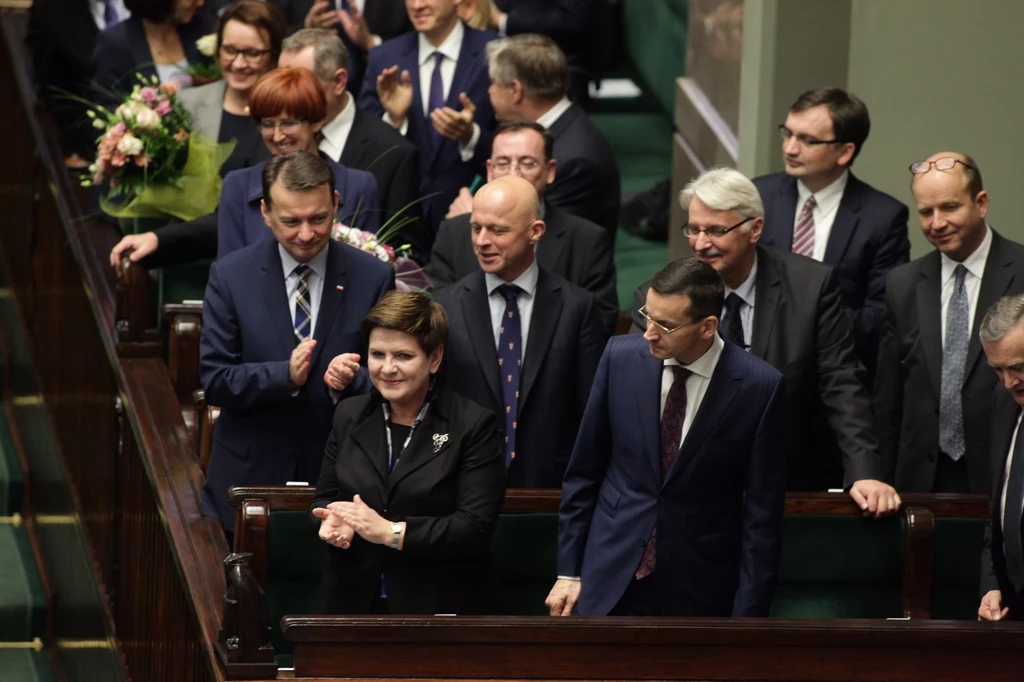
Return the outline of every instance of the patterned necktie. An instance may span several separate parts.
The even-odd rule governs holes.
[[[1007,482],[1007,490],[1002,525],[1007,573],[1015,589],[1019,592],[1024,588],[1024,554],[1021,535],[1022,507],[1024,503],[1024,420],[1018,427]]]
[[[675,378],[667,396],[661,422],[659,447],[663,482],[680,451],[683,425],[685,420],[687,402],[685,386],[686,380],[693,372],[677,365],[672,367]],[[654,571],[656,560],[656,526],[645,547],[640,564],[635,573],[635,578],[639,580],[648,576]]]
[[[812,194],[806,201],[802,209],[796,224],[793,235],[792,252],[809,257],[813,257],[815,242],[815,226],[813,214],[813,210],[816,205],[816,199]]]
[[[104,19],[105,27],[109,28],[119,23],[121,21],[115,5],[114,0],[104,0]]]
[[[744,302],[735,292],[727,294],[725,301],[725,315],[720,330],[722,338],[727,341],[742,348],[746,348],[742,319],[740,309]]]
[[[516,455],[515,449],[521,361],[522,332],[520,315],[517,303],[517,296],[521,289],[514,284],[504,284],[496,290],[504,297],[506,304],[499,326],[498,359],[505,415],[506,466],[510,467]]]
[[[444,59],[444,55],[439,51],[435,51],[433,55],[435,63],[433,72],[431,77],[428,104],[428,118],[430,113],[437,109],[444,107],[445,103],[441,70],[441,65]],[[431,138],[435,148],[441,144],[444,139],[428,119],[428,124],[430,126]]]
[[[300,264],[292,271],[300,277],[296,294],[296,299],[294,323],[294,331],[299,341],[303,341],[311,335],[311,301],[308,286],[308,278],[312,268],[305,264]]]
[[[962,408],[962,389],[970,333],[969,314],[969,306],[965,285],[966,268],[960,263],[954,271],[955,279],[953,294],[947,306],[946,330],[942,362],[939,419],[939,443],[942,450],[956,462],[965,454],[965,441]]]

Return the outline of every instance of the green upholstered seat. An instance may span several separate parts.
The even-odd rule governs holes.
[[[212,260],[205,260],[183,265],[164,268],[160,275],[160,285],[159,304],[161,311],[164,304],[173,303],[180,303],[184,301],[203,301]]]
[[[935,518],[932,592],[930,618],[935,619],[951,619],[976,620],[980,599],[980,560],[986,519],[957,518]]]
[[[623,20],[626,36],[627,52],[643,83],[638,83],[643,89],[651,92],[658,101],[663,113],[671,117],[674,110],[675,92],[675,79],[685,74],[687,38],[687,23],[679,14],[685,12],[684,4],[677,0],[641,0],[623,3]]]
[[[548,615],[544,603],[556,576],[557,550],[557,529],[558,515],[553,514],[506,514],[499,517],[492,540],[492,557],[497,569],[505,605],[505,613],[509,615]]]
[[[314,599],[327,559],[327,545],[320,540],[316,531],[309,522],[304,511],[274,511],[270,513],[268,533],[268,574],[265,589],[269,622],[275,651],[280,654],[291,654],[292,645],[285,640],[280,630],[280,619],[286,615],[311,614],[313,610]]]
[[[902,616],[902,596],[904,561],[904,524],[901,516],[875,521],[853,516],[787,516],[785,520],[780,577],[771,612],[774,617],[797,618],[881,618]]]

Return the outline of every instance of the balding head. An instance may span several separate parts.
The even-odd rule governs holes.
[[[494,274],[509,282],[516,280],[534,261],[534,246],[544,233],[545,225],[540,219],[540,200],[536,190],[530,182],[518,176],[509,175],[496,179],[480,188],[474,197],[471,224],[474,249],[481,267],[486,272]]]
[[[987,232],[986,218],[989,199],[981,184],[981,176],[975,161],[967,154],[945,151],[933,154],[923,161],[912,164],[912,189],[922,230],[926,238],[939,250],[955,261],[961,262],[973,253],[981,245]]]

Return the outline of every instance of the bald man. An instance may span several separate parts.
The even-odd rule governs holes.
[[[883,471],[900,492],[990,493],[990,416],[996,376],[984,359],[978,329],[986,311],[999,297],[1024,292],[1024,247],[1000,236],[985,222],[989,203],[978,164],[966,154],[944,151],[910,165],[912,188],[922,232],[936,250],[892,271],[887,278],[885,307],[874,390]]]
[[[471,218],[471,238],[480,269],[435,293],[435,299],[445,307],[451,323],[443,371],[451,389],[498,413],[504,432],[505,459],[511,487],[560,488],[600,357],[607,338],[593,294],[537,266],[534,250],[546,227],[540,216],[540,199],[532,183],[511,174],[484,185],[474,197]]]

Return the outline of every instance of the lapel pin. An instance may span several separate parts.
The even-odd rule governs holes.
[[[338,285],[337,287],[336,285],[336,290],[340,292],[344,291],[344,287],[340,285]]]
[[[448,434],[434,434],[433,437],[434,449],[434,453],[440,452],[439,451],[449,439]]]

